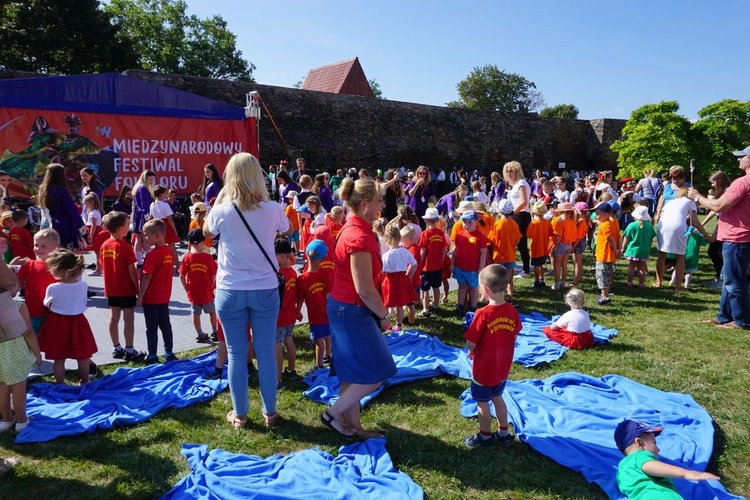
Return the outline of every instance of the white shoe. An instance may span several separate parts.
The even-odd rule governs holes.
[[[89,273],[88,272],[88,276],[96,277],[97,276],[102,276],[102,272],[100,271],[93,271]]]
[[[552,290],[559,290],[560,288],[560,282],[555,282],[551,287]]]

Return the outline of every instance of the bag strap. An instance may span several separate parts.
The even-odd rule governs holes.
[[[248,231],[268,262],[273,270],[278,275],[279,271],[274,265],[252,230],[239,208],[233,200],[232,205],[238,214]]]

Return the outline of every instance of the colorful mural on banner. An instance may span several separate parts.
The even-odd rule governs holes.
[[[116,196],[123,185],[133,185],[143,170],[150,169],[156,173],[157,182],[182,194],[192,193],[202,184],[204,165],[213,162],[221,171],[232,154],[244,151],[257,155],[256,125],[253,119],[229,120],[129,115],[13,108],[0,108],[0,169],[8,173],[29,194],[35,193],[49,163],[60,163],[65,166],[71,192],[81,189],[80,170],[88,165],[96,171],[105,196]]]

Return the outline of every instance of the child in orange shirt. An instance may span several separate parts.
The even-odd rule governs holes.
[[[191,221],[189,225],[189,231],[195,229],[203,229],[205,218],[207,212],[207,208],[203,202],[196,202],[192,207],[192,217]],[[205,247],[210,249],[212,246],[213,240],[210,238],[206,238],[204,242]]]
[[[574,207],[571,203],[565,202],[559,204],[557,210],[560,215],[552,225],[554,233],[554,240],[551,251],[555,281],[551,289],[558,290],[565,288],[568,274],[568,260],[572,252],[573,245],[577,240],[577,226],[574,216]]]
[[[11,217],[12,223],[12,227],[8,233],[10,245],[13,257],[26,258],[33,260],[35,258],[33,238],[29,230],[25,227],[28,223],[28,215],[22,210],[14,210]]]
[[[610,288],[612,285],[614,273],[614,263],[616,262],[619,251],[619,232],[613,223],[611,215],[612,211],[611,205],[605,201],[595,206],[596,216],[599,226],[596,233],[596,250],[595,252],[597,285],[601,291],[601,295],[598,300],[598,305],[603,305],[611,303],[611,299],[609,296]]]
[[[188,232],[188,241],[190,245],[190,251],[184,256],[179,268],[180,280],[185,290],[193,311],[193,321],[196,332],[196,342],[209,344],[218,340],[216,311],[214,301],[214,293],[217,270],[216,262],[205,250],[205,238],[202,229],[194,229]],[[208,313],[212,334],[210,336],[202,331],[200,312]]]
[[[427,227],[421,234],[419,240],[421,269],[420,273],[423,309],[419,316],[425,316],[430,314],[430,288],[432,291],[433,301],[432,308],[436,310],[439,306],[439,290],[442,280],[443,261],[448,249],[443,231],[436,226],[440,218],[437,208],[427,208],[423,219]]]
[[[490,238],[492,245],[492,262],[500,264],[508,270],[509,278],[506,293],[506,300],[511,301],[514,289],[513,279],[516,262],[516,248],[522,236],[518,225],[512,217],[514,211],[512,202],[506,199],[500,201],[500,219],[496,221]]]
[[[543,201],[538,201],[532,206],[531,211],[533,218],[527,229],[526,234],[527,238],[531,240],[530,249],[531,264],[534,268],[535,280],[533,286],[535,288],[545,288],[544,275],[544,265],[547,260],[548,248],[548,243],[553,234],[553,230],[550,221],[544,218],[547,212],[547,208]]]
[[[292,251],[296,254],[299,252],[300,234],[300,221],[296,211],[293,205],[293,201],[299,193],[293,190],[291,190],[286,193],[285,199],[286,198],[289,204],[284,208],[285,214],[294,230],[293,234],[289,236],[289,241],[292,247]]]
[[[587,236],[590,225],[590,220],[587,202],[577,202],[575,205],[576,215],[577,241],[574,246],[573,250],[574,268],[574,279],[571,285],[576,286],[583,280],[583,254],[587,246]]]

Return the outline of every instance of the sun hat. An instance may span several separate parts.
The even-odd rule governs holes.
[[[618,449],[624,453],[625,449],[629,447],[633,443],[635,439],[646,433],[651,432],[657,437],[664,429],[657,427],[651,427],[644,423],[628,419],[626,419],[618,424],[614,433],[614,439]]]
[[[648,209],[646,206],[638,206],[633,210],[632,215],[633,219],[639,221],[643,221],[650,220],[650,217]]]
[[[423,217],[424,220],[430,220],[430,221],[439,219],[439,213],[437,209],[432,207],[428,208],[427,208]]]
[[[473,210],[476,212],[480,214],[484,214],[487,212],[485,203],[475,200],[472,202]]]
[[[473,210],[466,210],[461,216],[461,220],[469,222],[470,221],[475,221],[479,218],[478,217],[477,213]]]
[[[514,210],[514,209],[513,205],[511,201],[507,199],[500,201],[500,204],[499,209],[501,214],[505,215],[509,215],[513,214]]]
[[[547,212],[547,208],[543,201],[538,201],[532,205],[531,210],[532,214],[542,215],[542,216],[546,214]]]
[[[193,212],[196,213],[204,213],[207,211],[206,206],[203,202],[198,202],[193,205]]]
[[[458,208],[454,210],[456,213],[460,214],[468,210],[473,210],[473,205],[472,201],[468,200],[464,200],[459,203],[459,204]]]
[[[574,207],[577,210],[581,212],[586,211],[588,211],[589,208],[587,203],[585,202],[577,202]]]
[[[564,203],[560,203],[557,207],[557,210],[561,212],[566,211],[570,211],[574,210],[574,205],[568,202],[562,202]]]
[[[326,257],[328,253],[328,249],[326,244],[321,240],[316,239],[308,243],[305,250],[306,253],[309,258],[318,259],[322,259]]]
[[[291,190],[286,193],[285,198],[293,198],[297,196],[298,196],[299,193],[298,192],[294,190]]]

